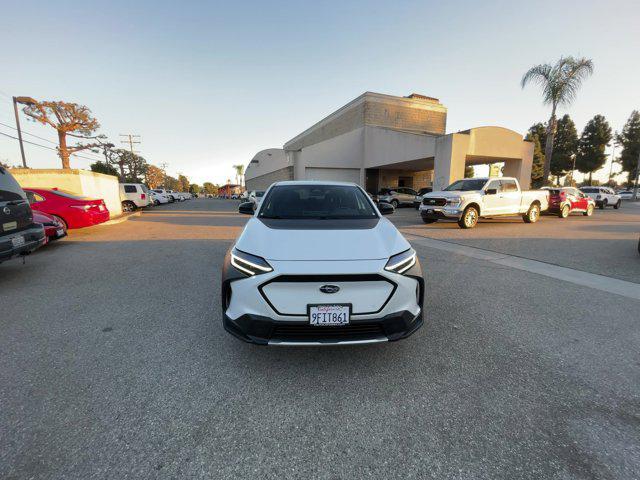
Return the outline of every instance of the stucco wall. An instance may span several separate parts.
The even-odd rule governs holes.
[[[245,179],[245,187],[247,191],[256,190],[265,190],[273,183],[280,181],[286,181],[293,180],[293,166],[288,166],[269,173],[249,179]]]
[[[256,154],[246,167],[244,177],[246,182],[254,178],[260,177],[264,175],[284,168],[290,165],[283,149],[275,148],[271,148],[260,151]]]
[[[55,188],[68,191],[75,194],[104,200],[112,218],[122,215],[121,203],[119,193],[119,186],[117,177],[89,171],[76,169],[69,170],[53,169],[12,169],[11,173],[22,187],[43,188]]]
[[[435,154],[436,137],[430,135],[401,132],[385,128],[367,126],[365,129],[365,142],[364,167],[369,168],[424,158],[433,157]]]

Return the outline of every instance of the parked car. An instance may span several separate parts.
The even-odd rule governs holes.
[[[154,205],[157,205],[169,203],[169,198],[165,195],[154,190],[149,190],[149,194],[151,198]]]
[[[152,203],[149,193],[149,189],[144,184],[136,183],[119,183],[120,193],[120,198],[122,205],[122,210],[125,212],[130,212],[134,211],[138,208],[144,208]]]
[[[45,233],[45,245],[52,241],[65,237],[67,233],[66,227],[57,219],[53,216],[37,210],[33,210],[33,218],[34,222],[43,225]]]
[[[586,186],[579,189],[592,198],[600,209],[604,209],[608,206],[613,206],[615,210],[620,207],[622,199],[620,195],[616,194],[613,189],[608,187],[596,186]]]
[[[25,192],[34,196],[31,200],[33,208],[53,216],[64,225],[66,229],[71,229],[82,228],[99,224],[109,220],[110,216],[109,211],[102,199],[93,199],[73,194],[62,190],[56,189],[25,188]]]
[[[424,223],[431,223],[441,220],[456,220],[459,226],[464,229],[475,227],[480,218],[521,215],[525,223],[535,223],[539,218],[540,214],[549,208],[548,191],[536,190],[522,191],[517,179],[509,177],[470,178],[456,181],[441,191],[425,194],[419,210]]]
[[[595,201],[591,198],[576,188],[570,187],[563,187],[561,188],[549,188],[549,213],[557,214],[561,218],[567,218],[571,213],[578,212],[586,216],[591,216],[595,208]]]
[[[380,203],[378,208],[361,187],[352,183],[332,182],[289,181],[272,184],[254,215],[252,202],[241,203],[238,211],[252,215],[240,236],[225,257],[222,276],[222,297],[223,325],[229,333],[247,342],[275,345],[364,344],[399,340],[413,334],[423,323],[424,280],[416,253],[395,226],[381,215],[395,211],[390,204]]]
[[[25,192],[19,185],[8,170],[0,166],[0,263],[20,255],[26,255],[32,252],[44,244],[46,240],[44,228],[41,224],[34,221],[33,214]]]
[[[634,198],[633,191],[634,190],[622,190],[624,191],[619,191],[618,194],[621,198],[623,200],[629,200],[640,199],[640,191],[636,198]]]
[[[253,202],[256,209],[259,206],[264,196],[265,192],[263,191],[251,191],[248,196],[248,201]]]
[[[418,190],[416,197],[415,195],[414,203],[414,207],[418,210],[423,199],[424,195],[433,191],[432,187],[426,187]]]
[[[153,192],[158,193],[165,196],[169,203],[174,203],[176,200],[174,196],[170,194],[168,190],[162,189],[154,189]]]
[[[395,208],[402,206],[413,205],[417,192],[411,188],[401,187],[395,188],[382,188],[378,194],[376,200],[379,202],[383,202],[391,204]]]

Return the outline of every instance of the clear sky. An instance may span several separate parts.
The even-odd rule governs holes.
[[[549,113],[534,86],[522,91],[518,83],[523,73],[534,64],[555,61],[561,54],[592,57],[596,69],[568,110],[580,130],[594,114],[603,114],[615,130],[621,128],[633,109],[640,109],[640,1],[549,1],[421,2],[385,1],[267,2],[91,1],[4,1],[0,21],[0,122],[14,127],[10,95],[23,95],[41,99],[60,99],[88,105],[102,124],[102,131],[115,141],[122,132],[142,135],[141,154],[152,164],[168,163],[169,174],[184,173],[194,182],[233,180],[232,164],[246,163],[262,148],[277,147],[366,90],[402,96],[414,92],[436,97],[448,108],[448,132],[484,125],[500,125],[523,133],[534,122],[547,120]],[[60,167],[54,151],[32,146],[27,147],[28,163],[34,168]],[[0,135],[0,160],[20,164],[18,143]],[[24,130],[56,142],[52,129],[23,122]],[[72,167],[88,168],[89,159],[72,158]],[[54,147],[53,143],[25,135],[30,140]],[[13,129],[0,125],[0,133],[15,134]]]

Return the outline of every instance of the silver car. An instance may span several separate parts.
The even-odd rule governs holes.
[[[383,202],[392,204],[394,208],[398,208],[400,206],[413,206],[417,192],[411,188],[403,187],[399,187],[395,188],[382,188],[377,196],[377,202]]]

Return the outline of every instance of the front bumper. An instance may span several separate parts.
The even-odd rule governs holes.
[[[380,318],[361,321],[354,320],[347,326],[311,326],[309,322],[295,321],[276,321],[271,318],[257,315],[246,314],[234,320],[224,315],[223,324],[226,331],[238,338],[246,342],[264,345],[298,346],[311,345],[342,345],[376,343],[399,340],[408,337],[420,328],[423,324],[422,310],[417,316],[408,311],[403,311]]]
[[[275,270],[269,273],[248,277],[231,267],[228,253],[223,266],[222,285],[222,298],[223,324],[226,331],[243,341],[265,345],[310,345],[374,343],[399,340],[413,334],[423,323],[424,282],[419,262],[403,275],[384,271],[385,260],[332,262],[280,261],[269,261]],[[344,326],[310,326],[306,305],[348,303],[353,305],[349,324]],[[339,292],[329,295],[320,292],[318,285],[331,284],[340,286]]]
[[[430,206],[420,205],[420,214],[423,218],[432,219],[443,219],[458,220],[462,217],[463,211],[460,207],[434,206]]]

